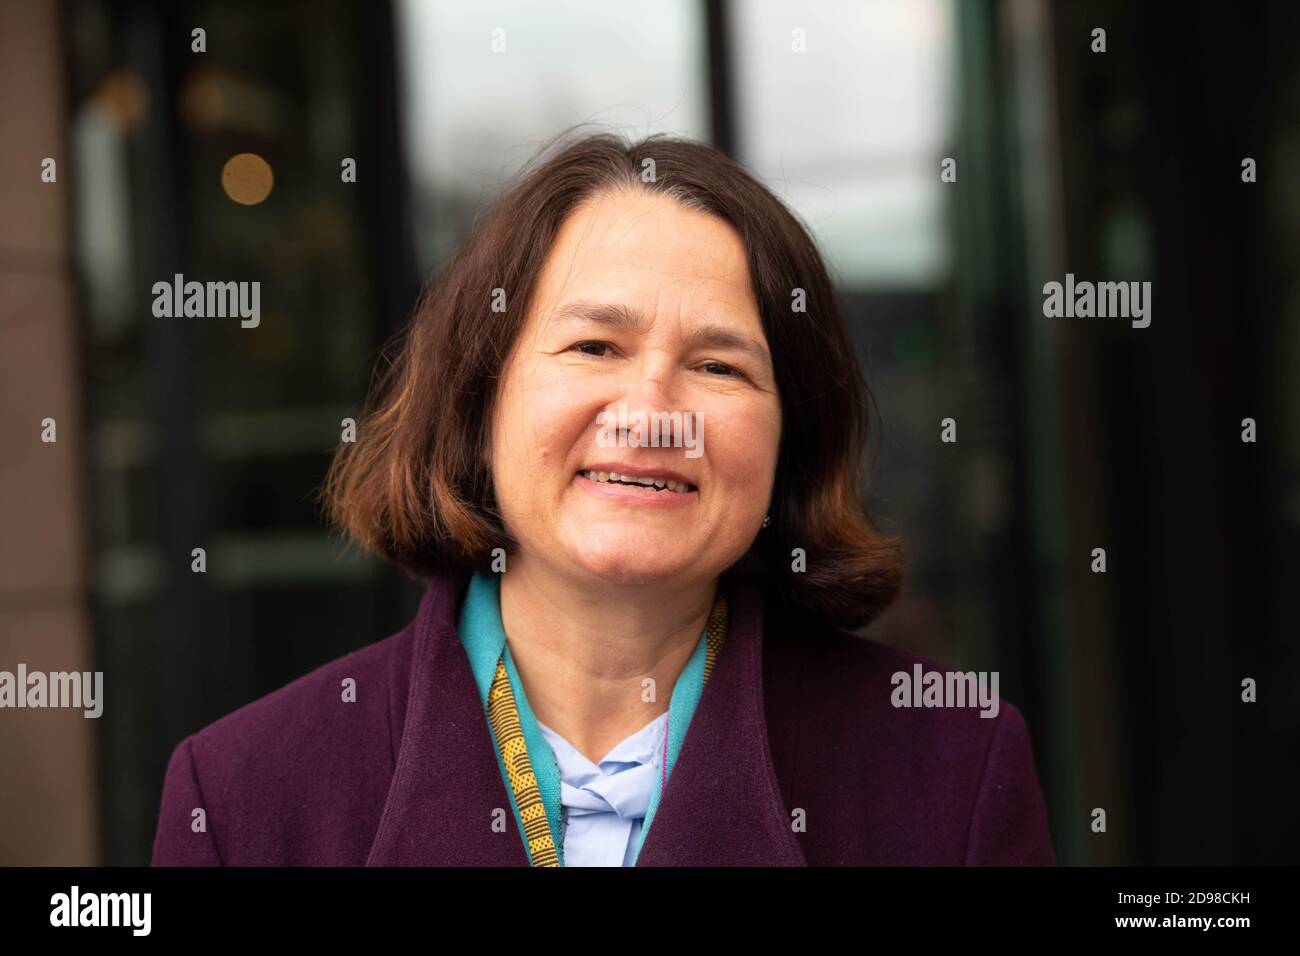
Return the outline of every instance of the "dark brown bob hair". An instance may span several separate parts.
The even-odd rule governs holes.
[[[873,529],[862,502],[869,395],[822,258],[808,232],[780,200],[739,164],[710,145],[659,134],[631,144],[612,132],[576,135],[571,128],[542,148],[477,220],[467,241],[441,274],[426,286],[404,331],[386,349],[353,442],[339,444],[320,496],[330,521],[362,547],[423,578],[452,568],[488,570],[494,548],[517,549],[496,507],[487,461],[497,383],[523,324],[536,280],[563,220],[581,201],[608,189],[643,189],[664,194],[731,224],[741,237],[774,366],[784,422],[768,526],[736,568],[762,576],[768,593],[781,598],[788,610],[802,611],[847,629],[866,625],[896,598],[903,578],[899,544]],[[504,289],[507,312],[492,312],[493,289]],[[806,554],[806,570],[792,570],[795,548]],[[796,290],[803,290],[804,311],[795,311]]]

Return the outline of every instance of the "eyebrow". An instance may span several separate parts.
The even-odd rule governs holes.
[[[558,307],[552,314],[552,320],[572,324],[589,322],[634,335],[646,332],[653,322],[648,316],[621,303],[603,303],[580,300]],[[746,353],[766,367],[771,368],[771,358],[768,349],[754,339],[740,334],[716,323],[706,322],[695,327],[684,336],[687,348],[710,347],[735,349]]]

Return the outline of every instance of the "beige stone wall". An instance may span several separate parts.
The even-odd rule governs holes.
[[[60,5],[46,0],[8,0],[0,5],[0,113],[5,127],[0,161],[0,670],[15,672],[20,661],[37,671],[94,670],[88,611],[82,469],[85,454],[80,409],[69,216],[72,172],[66,149]],[[98,724],[77,710],[0,710],[0,865],[70,865],[98,863],[96,752]],[[41,161],[46,156],[58,160],[58,183],[41,183]],[[40,423],[45,417],[57,420],[57,443],[42,443]],[[111,702],[112,689],[106,678],[104,697]]]

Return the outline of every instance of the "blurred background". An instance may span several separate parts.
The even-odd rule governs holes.
[[[1300,856],[1300,654],[1283,606],[1300,582],[1300,66],[1297,4],[1259,4],[1241,18],[1221,4],[1048,3],[1041,0],[744,0],[625,2],[3,0],[0,4],[0,670],[103,670],[106,706],[99,721],[71,711],[0,711],[0,864],[147,864],[168,753],[185,735],[329,660],[399,629],[413,612],[420,586],[330,537],[312,504],[344,418],[358,414],[380,344],[402,325],[422,283],[446,262],[478,214],[540,143],[578,122],[642,137],[663,130],[712,142],[747,165],[805,219],[831,264],[879,415],[870,504],[880,524],[907,543],[909,590],[868,634],[964,668],[1000,671],[1002,695],[1022,709],[1031,730],[1060,862],[1079,865],[1295,863]],[[1083,279],[1152,281],[1152,326],[1139,331],[1121,319],[1044,319],[1041,286],[1069,272]],[[262,282],[262,324],[153,318],[151,285],[173,277]],[[275,180],[260,203],[236,203],[223,187],[225,162],[243,152],[264,158]],[[207,548],[207,574],[191,574],[191,550]],[[945,417],[957,419],[957,444],[939,441]],[[1240,702],[1245,677],[1258,681],[1259,702]],[[44,418],[57,420],[57,443],[39,440]],[[957,182],[940,181],[943,158],[956,158]],[[1107,573],[1091,572],[1095,547],[1107,549]],[[1258,182],[1242,182],[1243,158],[1257,160]],[[1107,832],[1090,830],[1095,807],[1107,809]],[[1245,417],[1257,421],[1258,441],[1240,440]],[[356,160],[356,183],[341,181],[343,159]],[[42,182],[43,159],[56,159],[56,181]],[[1106,52],[1092,52],[1094,28],[1106,30]]]

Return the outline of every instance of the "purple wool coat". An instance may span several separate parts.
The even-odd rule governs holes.
[[[1026,725],[1017,709],[1003,700],[996,718],[980,718],[978,708],[894,708],[890,675],[934,663],[846,633],[812,627],[765,608],[761,588],[750,580],[723,575],[731,609],[728,637],[703,693],[636,865],[642,866],[775,865],[1053,865],[1055,861]],[[495,757],[492,735],[456,626],[470,576],[452,573],[431,580],[415,619],[397,634],[326,664],[181,740],[169,759],[153,851],[153,865],[422,865],[525,866],[529,864]],[[355,679],[355,702],[344,702],[342,686]],[[205,810],[206,828],[192,828],[198,808]],[[505,818],[504,833],[490,825]]]

